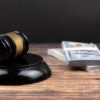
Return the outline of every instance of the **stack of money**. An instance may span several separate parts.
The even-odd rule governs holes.
[[[62,45],[62,48],[48,49],[48,55],[50,55],[62,61],[66,62],[67,65],[69,65],[69,67],[73,68],[80,69],[88,71],[100,71],[100,51],[96,45],[92,43],[85,43],[77,42],[63,41],[61,45]]]

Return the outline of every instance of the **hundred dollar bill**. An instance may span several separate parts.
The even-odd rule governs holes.
[[[49,55],[59,60],[60,61],[66,62],[64,61],[66,61],[65,58],[64,52],[62,48],[51,48],[53,49],[48,49],[47,51],[48,55]],[[100,65],[94,64],[96,65],[92,65],[80,66],[69,66],[72,68],[73,70],[73,68],[77,70],[78,69],[83,70],[89,72],[100,72]],[[64,62],[64,64],[65,64],[65,63]]]
[[[100,51],[96,45],[92,43],[87,43],[75,42],[63,41],[61,45],[62,45],[62,48],[64,52],[66,63],[67,64],[71,66],[85,66],[90,65],[88,66],[95,65],[100,65]]]

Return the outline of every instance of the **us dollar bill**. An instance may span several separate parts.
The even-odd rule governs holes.
[[[65,66],[66,65],[65,62],[66,61],[65,58],[64,52],[62,48],[51,48],[47,50],[48,55],[53,57],[59,60],[60,61],[64,62]],[[80,66],[67,66],[70,67],[72,70],[74,67],[74,70],[78,70],[77,69],[89,72],[100,72],[100,65],[94,64],[96,65],[90,65],[82,66],[84,65]],[[68,65],[68,64],[67,63],[67,65]]]
[[[66,62],[66,64],[73,66],[86,66],[89,65],[87,66],[96,65],[100,65],[100,50],[99,49],[95,44],[91,43],[87,43],[75,42],[64,41],[60,44],[62,45],[62,49],[63,49]]]

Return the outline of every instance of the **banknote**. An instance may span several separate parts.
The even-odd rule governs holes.
[[[100,50],[99,49],[95,44],[91,43],[87,43],[75,42],[64,41],[60,44],[62,45],[62,49],[63,49],[66,61],[66,63],[72,66],[82,66],[91,65],[100,64]]]
[[[50,56],[55,57],[53,58],[60,60],[58,61],[64,62],[64,64],[67,65],[69,65],[65,63],[66,60],[65,61],[65,57],[64,52],[62,48],[50,48],[47,50],[47,54]],[[81,64],[83,66],[67,66],[70,67],[72,70],[74,67],[74,70],[78,70],[77,69],[89,72],[99,72],[100,70],[100,65],[94,64],[96,65],[88,65],[84,66]],[[70,63],[71,63],[71,62],[70,61]],[[81,63],[82,63],[82,62],[81,61]]]

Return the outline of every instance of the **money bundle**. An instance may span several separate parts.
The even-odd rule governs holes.
[[[100,71],[100,52],[99,48],[94,44],[92,43],[88,43],[74,42],[68,41],[64,41],[61,43],[62,47],[63,48],[58,48],[50,49],[48,50],[48,54],[62,61],[66,62],[66,66],[67,65],[70,67],[75,69],[76,68],[88,71]]]

